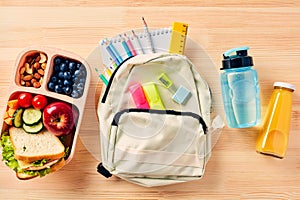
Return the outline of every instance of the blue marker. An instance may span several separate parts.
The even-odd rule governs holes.
[[[123,61],[123,59],[122,58],[115,48],[111,42],[110,41],[108,46],[113,53],[116,57],[120,65]]]
[[[117,58],[117,57],[111,49],[112,48],[108,45],[108,41],[106,40],[105,42],[103,39],[102,43],[105,43],[107,45],[106,48],[107,51],[112,58],[113,60],[117,65],[118,67],[120,64],[120,63]]]
[[[122,42],[122,46],[123,46],[129,58],[130,56],[131,58],[132,54],[126,42],[122,36],[121,35],[120,33],[119,35],[120,37]]]

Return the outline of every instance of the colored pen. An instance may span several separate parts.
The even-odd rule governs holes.
[[[132,56],[136,56],[137,54],[133,46],[129,37],[127,37],[126,33],[124,33],[125,39],[127,40],[125,40],[129,48],[132,55]]]
[[[103,74],[100,74],[100,77],[103,82],[106,86],[108,85],[108,81],[104,76]]]
[[[129,57],[133,56],[132,55],[130,50],[125,40],[120,33],[119,36],[121,39],[121,41],[122,45],[126,52],[128,56]]]
[[[121,65],[120,64],[119,60],[118,60],[116,55],[114,53],[111,48],[108,44],[108,43],[107,39],[105,42],[106,46],[106,49],[109,54],[117,65]]]
[[[117,59],[119,63],[118,65],[120,65],[123,61],[122,57],[120,55],[116,49],[115,48],[111,41],[110,40],[108,46],[113,53]]]
[[[138,48],[135,48],[137,54],[144,54],[144,52],[139,40],[137,36],[134,31],[135,30],[132,30],[133,38],[133,40],[134,42],[137,47]]]
[[[145,32],[147,35],[147,39],[150,49],[152,53],[155,53],[155,50],[154,50],[151,38],[151,35],[148,29],[148,27],[144,18],[143,16],[142,19],[142,20],[144,24],[144,28]]]
[[[112,71],[107,67],[105,67],[105,71],[108,76],[111,77],[112,73]]]
[[[108,80],[104,77],[103,73],[102,75],[96,67],[95,70],[98,74],[100,78],[107,87],[108,84]]]
[[[114,62],[112,58],[110,58],[110,60],[112,63],[113,68],[116,69],[118,67],[116,63]]]

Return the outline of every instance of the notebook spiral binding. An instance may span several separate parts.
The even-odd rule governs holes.
[[[148,36],[143,29],[138,29],[134,31],[136,38],[131,31],[121,33],[116,36],[102,40],[99,43],[102,60],[104,67],[103,74],[105,74],[108,80],[110,76],[107,72],[108,70],[116,67],[116,61],[122,61],[127,60],[130,56],[128,50],[129,49],[125,49],[122,43],[124,39],[128,38],[132,44],[134,50],[139,54],[144,54],[151,53],[151,48],[149,45]],[[155,53],[168,52],[169,48],[171,35],[172,31],[172,28],[161,28],[159,29],[153,29],[149,31],[150,33],[151,39]],[[110,43],[119,55],[119,59],[112,58],[111,54],[108,52],[107,45]],[[117,64],[121,64],[121,62]]]

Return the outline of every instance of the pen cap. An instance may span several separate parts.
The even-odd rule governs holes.
[[[253,66],[253,60],[251,56],[248,56],[248,53],[249,47],[239,47],[237,48],[233,48],[225,52],[224,51],[223,57],[222,66],[221,70],[227,69],[244,67]],[[232,55],[232,53],[237,53],[234,55]]]

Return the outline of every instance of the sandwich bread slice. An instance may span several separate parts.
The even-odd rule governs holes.
[[[31,134],[27,133],[21,128],[11,127],[9,130],[10,138],[15,151],[14,152],[14,157],[18,160],[23,161],[29,163],[39,160],[43,159],[50,160],[56,160],[61,158],[64,154],[64,149],[65,149],[63,145],[57,137],[52,133],[45,130],[37,134]]]
[[[43,176],[51,172],[56,171],[65,165],[64,155],[65,157],[65,148],[59,139],[52,133],[45,130],[42,131],[37,134],[31,134],[27,133],[21,128],[11,127],[9,130],[9,135],[5,136],[2,136],[3,158],[8,166],[16,171],[16,174],[19,179],[30,179],[39,176]]]

